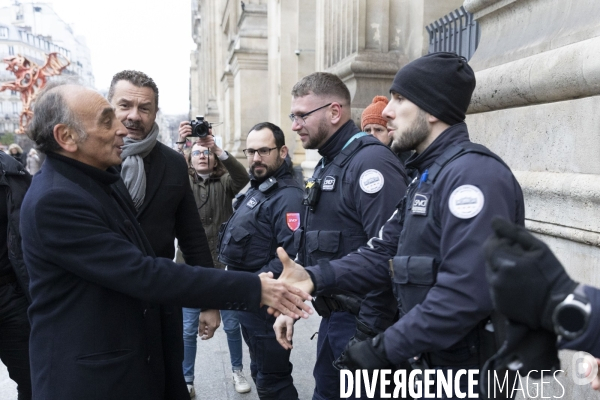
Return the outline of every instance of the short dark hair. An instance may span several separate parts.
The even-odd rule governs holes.
[[[107,98],[110,103],[114,95],[114,88],[117,83],[122,80],[125,80],[138,87],[148,87],[152,89],[154,93],[155,97],[155,105],[158,110],[159,91],[156,84],[153,79],[144,73],[139,71],[131,70],[124,70],[114,75],[111,82]]]
[[[75,130],[78,134],[79,140],[85,140],[87,135],[81,125],[69,107],[64,99],[63,94],[67,84],[83,87],[83,86],[71,83],[60,82],[56,83],[49,83],[47,87],[40,93],[35,102],[33,116],[26,133],[29,138],[34,141],[36,145],[36,149],[44,153],[50,152],[54,152],[60,149],[59,144],[55,140],[53,131],[55,126],[59,124],[64,124]]]
[[[274,124],[269,122],[261,122],[252,127],[249,131],[248,134],[253,131],[258,131],[267,128],[272,132],[275,139],[275,143],[278,149],[285,145],[285,136],[281,128]]]
[[[332,96],[340,99],[349,106],[351,103],[351,97],[348,88],[338,76],[334,74],[325,72],[315,72],[303,78],[294,85],[291,93],[293,97],[303,97],[312,93],[313,94],[320,97],[325,97]]]

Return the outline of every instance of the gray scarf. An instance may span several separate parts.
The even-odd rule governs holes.
[[[144,139],[138,140],[126,137],[122,149],[121,157],[123,161],[122,164],[121,176],[133,200],[136,209],[139,210],[144,201],[146,189],[146,176],[144,166],[143,158],[149,154],[156,144],[159,131],[158,125],[154,123],[152,128],[148,135]]]

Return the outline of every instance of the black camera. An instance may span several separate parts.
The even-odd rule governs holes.
[[[204,116],[197,116],[195,120],[189,121],[192,128],[192,133],[189,137],[197,137],[202,138],[206,137],[209,133],[209,128],[210,130],[212,126],[208,121],[204,120]]]

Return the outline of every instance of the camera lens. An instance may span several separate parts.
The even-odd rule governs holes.
[[[197,120],[193,120],[189,122],[192,128],[192,134],[189,136],[203,138],[207,136],[209,134],[209,130],[211,126],[210,123],[209,123],[202,118],[197,117]]]

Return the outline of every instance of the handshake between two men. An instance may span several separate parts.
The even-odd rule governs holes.
[[[296,269],[288,265],[288,268],[284,262],[284,270],[278,280],[273,279],[273,272],[263,273],[259,275],[261,283],[261,306],[265,305],[269,306],[268,313],[278,316],[283,314],[294,319],[304,318],[308,318],[313,312],[312,308],[303,301],[307,300],[311,300],[312,296],[309,294],[313,289],[305,290],[303,285],[298,284],[287,276],[296,276]],[[278,253],[280,257],[282,252],[290,263],[295,264],[289,258],[282,248],[278,248]],[[308,275],[300,266],[298,266],[302,271]],[[312,284],[309,276],[308,281]]]
[[[278,280],[292,286],[304,294],[309,294],[313,292],[315,288],[312,279],[306,270],[300,265],[291,260],[285,250],[281,246],[277,250],[277,254],[283,266],[283,270]],[[291,350],[293,347],[292,343],[293,331],[293,324],[294,320],[289,318],[278,318],[274,326],[277,340],[285,350]],[[293,316],[274,307],[269,307],[268,312],[276,317],[283,315],[297,319]],[[308,305],[304,304],[304,306],[309,307]]]
[[[372,366],[391,367],[391,363],[386,357],[381,336],[377,336],[374,340],[367,340],[361,341],[351,340],[342,354],[336,362],[336,368],[351,368],[349,369],[362,368],[365,366]],[[311,276],[304,267],[291,260],[283,248],[279,247],[277,251],[278,256],[283,265],[283,270],[277,281],[283,282],[296,288],[304,294],[314,293],[315,289],[315,285]],[[269,307],[268,312],[274,316],[278,317],[273,327],[275,331],[277,340],[284,349],[289,350],[293,348],[292,344],[294,321],[294,317],[285,312],[274,307]],[[281,315],[284,315],[291,318],[286,318]]]

